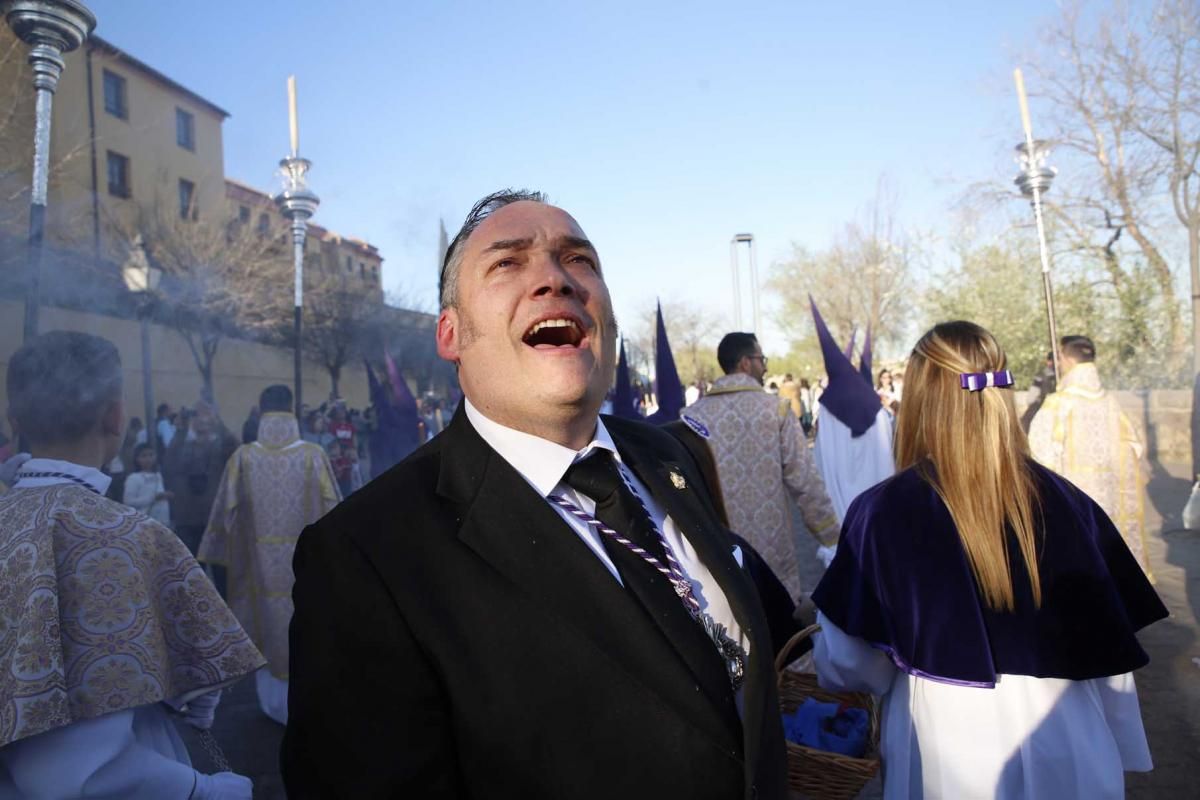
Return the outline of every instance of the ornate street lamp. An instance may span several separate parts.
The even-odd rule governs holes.
[[[137,315],[140,326],[146,441],[151,447],[155,446],[156,429],[154,414],[149,327],[156,300],[156,293],[163,271],[152,266],[146,254],[143,237],[139,234],[134,239],[128,258],[122,268],[122,277],[127,289],[135,296],[137,303]]]
[[[1058,342],[1049,259],[1044,223],[1042,195],[1049,190],[1058,170],[1045,164],[1051,149],[1046,141],[1033,139],[1027,100],[1021,71],[1017,69],[1014,74],[1026,140],[1017,146],[1017,161],[1021,171],[1014,180],[1024,197],[1030,200],[1033,208],[1038,236],[1048,328],[1056,385],[1061,376],[1058,355]]]
[[[15,34],[31,48],[28,59],[33,71],[33,81],[36,94],[33,173],[32,178],[23,341],[27,342],[37,334],[40,302],[40,268],[42,255],[47,197],[53,97],[65,64],[62,55],[78,47],[94,29],[97,19],[80,0],[0,0],[0,11]]]
[[[311,167],[311,161],[298,157],[298,119],[296,101],[296,86],[294,76],[288,79],[291,154],[280,161],[284,182],[284,189],[274,199],[282,214],[291,221],[294,271],[294,315],[293,324],[294,346],[294,389],[296,415],[300,417],[302,405],[302,327],[304,251],[307,232],[307,221],[315,212],[319,204],[319,198],[307,188],[306,174]]]

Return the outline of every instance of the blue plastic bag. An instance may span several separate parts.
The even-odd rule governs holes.
[[[785,736],[790,742],[813,748],[858,758],[866,755],[869,733],[869,716],[865,710],[836,703],[823,703],[809,697],[793,713],[784,715],[783,720]]]

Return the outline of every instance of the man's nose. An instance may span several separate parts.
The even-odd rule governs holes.
[[[533,296],[537,297],[546,296],[571,296],[579,293],[580,287],[556,257],[550,254],[544,254],[534,259],[533,271],[534,285]]]

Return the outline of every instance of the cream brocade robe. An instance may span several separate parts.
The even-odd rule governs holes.
[[[228,569],[228,604],[266,658],[271,675],[282,680],[288,679],[288,627],[294,610],[291,593],[294,580],[292,561],[296,543],[304,527],[320,519],[342,499],[328,459],[322,447],[300,440],[296,419],[291,413],[267,413],[261,418],[258,441],[239,447],[228,460],[197,556],[198,560],[224,566]]]
[[[731,529],[749,541],[766,561],[794,599],[802,590],[799,574],[800,543],[793,529],[792,508],[797,505],[807,528],[824,546],[837,542],[838,521],[802,429],[787,400],[766,393],[752,377],[737,373],[719,378],[706,396],[683,410],[683,415],[697,420],[708,429]]]
[[[1056,392],[1048,396],[1031,423],[1029,435],[1030,446],[1035,459],[1068,479],[1093,499],[1110,517],[1147,576],[1152,578],[1145,542],[1144,519],[1145,480],[1142,465],[1144,449],[1136,430],[1115,399],[1103,389],[1095,364],[1080,363],[1064,376]]]

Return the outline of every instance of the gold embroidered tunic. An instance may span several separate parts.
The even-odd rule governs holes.
[[[1144,449],[1136,430],[1113,396],[1103,389],[1094,363],[1079,363],[1064,376],[1056,392],[1048,396],[1030,425],[1029,440],[1034,458],[1065,477],[1089,495],[1110,517],[1147,575],[1151,576],[1145,542],[1144,518],[1145,480],[1142,464]]]
[[[808,530],[825,546],[837,542],[838,521],[800,425],[789,405],[791,401],[767,394],[754,378],[738,373],[718,378],[707,395],[682,412],[707,427],[732,530],[746,538],[761,555],[794,598],[801,594],[799,542],[793,528],[793,508],[797,506]]]
[[[15,487],[0,497],[0,747],[78,722],[171,699],[187,698],[226,684],[259,668],[265,662],[179,538],[159,522],[77,484]]]
[[[291,592],[294,579],[291,562],[301,530],[331,510],[341,499],[328,458],[320,446],[302,441],[293,414],[272,412],[261,416],[258,441],[238,447],[227,463],[197,557],[200,561],[223,565],[228,569],[228,604],[267,659],[271,675],[285,681],[288,676],[288,627],[293,611]]]

